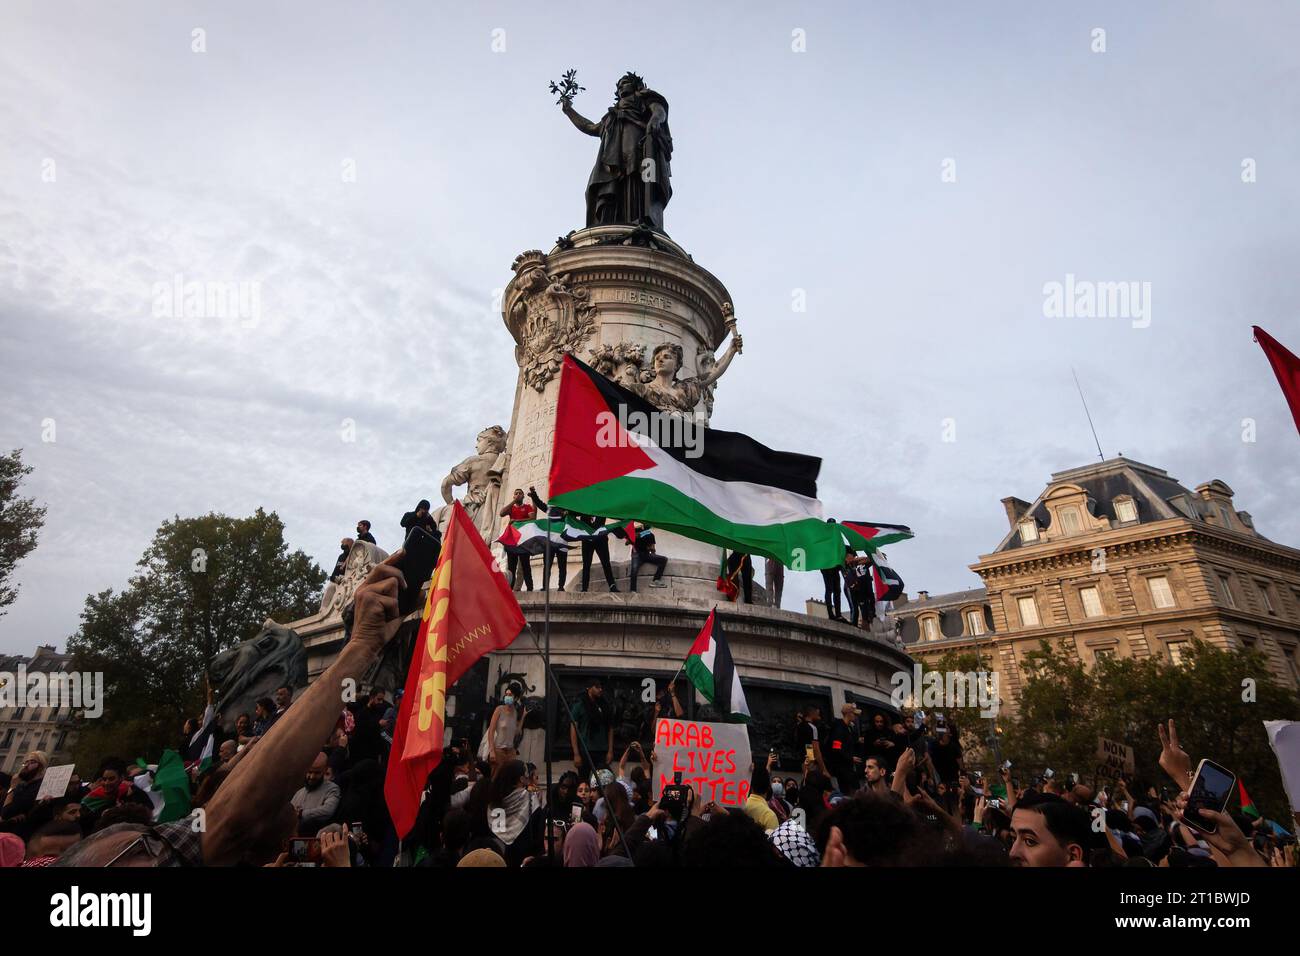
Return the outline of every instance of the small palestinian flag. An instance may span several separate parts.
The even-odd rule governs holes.
[[[594,524],[583,521],[572,515],[564,515],[564,527],[561,534],[565,541],[579,541],[598,538],[609,533],[609,526],[602,524]]]
[[[878,602],[895,600],[903,593],[904,583],[899,575],[893,569],[882,563],[872,560],[871,564],[875,598]]]
[[[551,550],[565,550],[569,546],[564,536],[567,518],[534,518],[511,522],[496,541],[503,545],[508,553],[531,555],[538,555],[544,553],[549,535]]]
[[[872,552],[893,543],[914,537],[912,530],[906,526],[884,524],[867,521],[843,521],[838,523],[842,531],[845,542],[856,551]]]
[[[208,771],[214,763],[216,717],[214,707],[210,703],[205,710],[201,727],[191,738],[183,755],[186,770],[196,765],[199,776]]]
[[[1242,813],[1258,819],[1261,815],[1255,806],[1247,792],[1243,782],[1239,778],[1238,782],[1239,792],[1239,797]]]
[[[739,722],[749,722],[750,713],[736,668],[714,609],[710,613],[702,629],[690,649],[684,667],[685,673],[692,683],[719,713]]]
[[[738,596],[739,590],[734,580],[727,573],[727,551],[723,549],[720,560],[720,565],[717,579],[715,583],[716,590],[722,593],[729,601],[734,602]]]
[[[772,450],[744,434],[705,428],[696,422],[666,415],[637,395],[606,378],[571,355],[563,357],[549,483],[553,503],[570,511],[652,523],[657,529],[810,570],[841,566],[845,549],[840,529],[825,521],[815,485],[821,462],[816,457]]]

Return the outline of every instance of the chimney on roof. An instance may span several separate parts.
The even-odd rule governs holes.
[[[928,590],[919,590],[917,593],[917,600],[921,602],[928,600],[929,594]]]
[[[1015,497],[1007,497],[1002,499],[1011,530],[1015,530],[1019,521],[1028,511],[1030,507],[1030,503]]]

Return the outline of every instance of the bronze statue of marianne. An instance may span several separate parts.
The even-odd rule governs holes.
[[[668,103],[661,95],[647,88],[641,77],[630,71],[617,82],[615,102],[599,122],[592,122],[576,112],[572,105],[572,91],[560,96],[560,104],[564,113],[580,131],[601,138],[598,156],[586,189],[586,226],[633,223],[663,233],[663,212],[671,197],[670,168],[672,141],[668,124]]]

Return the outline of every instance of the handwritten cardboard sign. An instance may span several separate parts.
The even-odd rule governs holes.
[[[673,784],[677,773],[681,774],[681,783],[694,789],[698,806],[713,801],[720,806],[739,807],[748,799],[751,773],[751,752],[747,726],[743,724],[710,723],[662,717],[656,724],[653,798],[658,800],[665,785]]]
[[[1112,774],[1132,776],[1135,771],[1135,760],[1132,748],[1124,744],[1104,738],[1098,738],[1097,756],[1099,768]]]
[[[55,798],[64,796],[75,768],[74,764],[67,764],[47,768],[43,777],[37,796],[37,800],[49,797]]]

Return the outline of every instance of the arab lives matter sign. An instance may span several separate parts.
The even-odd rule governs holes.
[[[662,718],[656,724],[653,798],[659,800],[664,786],[673,784],[678,773],[682,784],[693,787],[698,805],[714,802],[721,806],[742,806],[748,796],[751,772],[751,752],[747,725],[699,722],[668,718]]]

